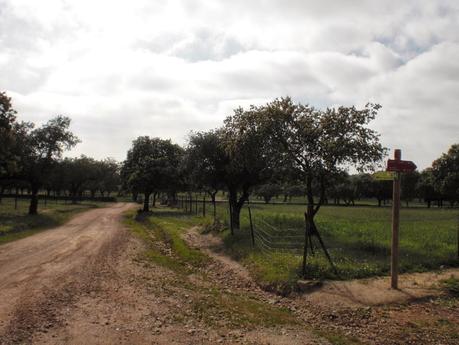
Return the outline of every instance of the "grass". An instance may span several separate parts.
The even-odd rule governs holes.
[[[150,260],[177,273],[187,273],[206,264],[209,258],[198,250],[188,247],[180,235],[186,229],[200,222],[194,217],[190,217],[177,210],[164,208],[155,212],[137,214],[133,211],[128,212],[125,217],[125,222],[137,236],[138,236],[147,244],[148,248],[144,255]]]
[[[210,325],[218,325],[221,321],[227,326],[234,328],[245,326],[270,326],[288,324],[295,324],[296,320],[290,311],[260,302],[250,297],[233,293],[217,288],[204,289],[195,287],[187,278],[188,274],[195,273],[210,262],[210,258],[197,249],[190,248],[180,236],[193,225],[207,225],[210,219],[191,216],[175,209],[160,208],[148,213],[137,214],[132,210],[125,215],[125,224],[129,226],[132,232],[144,241],[147,247],[143,254],[146,259],[152,262],[172,271],[180,277],[180,287],[198,295],[193,298],[192,307],[198,318]],[[205,274],[201,278],[206,279]]]
[[[451,276],[451,277],[440,282],[443,289],[453,296],[455,297],[459,297],[459,278],[457,278],[453,276]]]
[[[311,279],[350,279],[384,275],[390,272],[391,208],[387,207],[356,207],[326,206],[321,208],[315,220],[318,228],[338,270],[339,276],[334,273],[321,250],[316,248],[314,255],[308,257],[307,276]],[[243,210],[241,216],[241,230],[232,237],[228,230],[221,233],[228,252],[234,258],[241,261],[250,268],[253,275],[261,285],[287,292],[295,287],[295,282],[300,276],[301,257],[304,238],[304,205],[276,205],[252,204],[252,214],[256,235],[256,247],[252,248],[250,237],[249,222],[247,209]],[[438,269],[442,266],[459,266],[457,255],[457,241],[458,209],[445,209],[413,207],[401,209],[400,242],[400,272],[419,272]],[[228,212],[224,203],[218,206],[218,216],[228,227]],[[286,251],[278,249],[287,248],[293,249]],[[320,244],[315,240],[316,247]]]
[[[49,202],[45,205],[41,199],[37,215],[27,215],[28,210],[29,200],[23,199],[18,200],[17,208],[15,208],[14,199],[7,198],[3,198],[0,207],[0,244],[9,242],[32,235],[38,232],[58,226],[64,223],[73,216],[78,213],[92,208],[101,206],[101,203],[96,203],[84,202],[77,204],[64,204],[61,200],[59,203]]]
[[[258,301],[247,296],[244,296],[233,293],[223,293],[216,289],[211,289],[194,301],[193,308],[199,318],[210,325],[218,325],[220,321],[224,320],[225,325],[235,328],[243,326],[260,326],[269,327],[290,324],[297,324],[297,321],[291,313],[291,312],[284,308],[275,307]]]

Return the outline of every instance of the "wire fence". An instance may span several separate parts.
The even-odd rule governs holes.
[[[280,254],[301,255],[303,251],[304,241],[304,233],[302,229],[298,228],[286,228],[279,226],[275,226],[269,223],[264,219],[260,217],[252,219],[252,215],[250,211],[250,203],[247,207],[250,214],[250,228],[253,233],[253,246],[258,249],[264,254],[268,255],[275,254]],[[186,195],[188,196],[182,196],[177,199],[177,207],[181,209],[185,212],[191,215],[200,216],[212,215],[213,213],[211,201],[205,197],[200,199],[198,196]],[[220,210],[222,209],[221,205],[225,205],[224,208],[227,208],[226,214],[223,218],[227,220],[227,225],[230,226],[230,214],[228,202],[218,202]],[[222,217],[222,213],[220,211],[219,216]]]
[[[267,222],[262,218],[258,218],[253,223],[253,231],[255,239],[255,246],[261,249],[262,252],[266,254],[278,253],[283,254],[288,254],[301,255],[303,250],[304,238],[304,234],[300,233],[299,229],[293,228],[278,228]]]

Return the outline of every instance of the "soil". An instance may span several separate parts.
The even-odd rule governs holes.
[[[240,266],[229,261],[222,265],[219,261],[211,262],[203,271],[184,276],[175,274],[167,269],[141,259],[146,245],[130,233],[122,222],[122,214],[134,206],[130,204],[119,203],[110,207],[88,211],[76,216],[65,225],[4,245],[0,246],[0,344],[147,344],[330,344],[301,325],[289,324],[268,327],[261,325],[249,326],[233,322],[218,310],[199,311],[216,322],[209,322],[200,317],[195,307],[205,296],[204,291],[211,288],[234,294],[248,290],[255,285],[251,281],[244,289],[236,282],[230,286],[226,284],[227,265]]]
[[[143,255],[147,249],[145,243],[131,234],[122,222],[122,214],[134,206],[126,203],[118,203],[106,208],[91,210],[76,216],[63,226],[0,246],[0,344],[213,344],[330,344],[329,340],[345,345],[344,336],[370,344],[459,344],[459,305],[456,299],[446,296],[435,286],[438,279],[455,274],[459,275],[458,270],[445,270],[435,273],[405,275],[400,278],[402,289],[395,292],[388,289],[388,278],[382,278],[345,282],[328,282],[314,292],[283,297],[262,290],[252,279],[247,269],[223,254],[221,239],[210,234],[202,235],[194,227],[183,235],[187,243],[207,254],[211,260],[197,271],[179,274],[145,259]],[[282,308],[291,311],[293,322],[269,326],[262,323],[248,323],[237,318],[239,305],[228,314],[219,308],[234,299],[243,297],[267,310]],[[221,299],[215,306],[211,303],[216,296]]]

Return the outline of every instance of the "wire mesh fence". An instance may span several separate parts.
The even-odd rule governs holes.
[[[303,250],[304,238],[304,234],[301,234],[301,229],[293,228],[282,228],[276,227],[261,218],[256,218],[253,222],[253,229],[255,240],[255,246],[261,249],[263,253],[268,254],[276,253],[287,254],[301,255]]]

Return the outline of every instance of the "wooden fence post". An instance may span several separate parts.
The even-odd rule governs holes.
[[[396,171],[395,176],[393,183],[393,190],[392,213],[392,232],[391,255],[391,287],[394,289],[398,289],[398,281],[399,259],[399,234],[400,212],[400,172]],[[394,153],[394,158],[397,162],[401,160],[401,150],[396,149]]]

